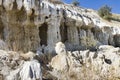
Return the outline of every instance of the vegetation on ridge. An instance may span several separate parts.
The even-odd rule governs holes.
[[[110,19],[112,15],[111,10],[113,9],[107,5],[105,5],[101,7],[98,11],[99,16],[109,21],[110,21]]]
[[[101,7],[98,11],[99,16],[103,18],[104,19],[109,20],[107,21],[111,21],[111,20],[120,22],[120,18],[114,14],[111,13],[112,9],[112,8],[107,5],[105,5]]]
[[[62,0],[48,0],[54,4],[63,4]]]
[[[77,0],[73,0],[72,4],[75,6],[79,6],[80,4],[81,3]]]

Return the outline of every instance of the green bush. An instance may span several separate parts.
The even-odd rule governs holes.
[[[106,5],[105,5],[101,7],[98,11],[99,16],[105,19],[110,21],[112,13],[111,15],[111,12],[112,8]]]
[[[80,4],[80,2],[76,0],[73,0],[72,4],[75,6],[79,6]]]

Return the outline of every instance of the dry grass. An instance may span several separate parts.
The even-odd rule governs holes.
[[[113,21],[120,22],[120,15],[118,14],[112,14],[111,19]]]
[[[3,77],[0,73],[0,80],[3,80]]]
[[[111,26],[112,28],[112,26],[116,27],[120,27],[120,20],[119,22],[120,18],[120,15],[116,14],[112,14],[112,16],[110,17],[114,18],[110,21],[109,21],[102,19],[100,20],[103,22],[107,25]],[[117,19],[118,19],[118,20],[117,21]]]
[[[65,4],[60,0],[50,0],[48,1],[54,4]]]
[[[113,70],[109,70],[109,72],[104,74],[106,74],[107,75],[101,74],[101,71],[97,70],[99,71],[94,70],[92,67],[88,67],[90,68],[84,66],[80,69],[82,70],[78,73],[77,74],[73,72],[71,72],[69,76],[69,80],[120,80],[119,78],[114,77],[114,71]]]
[[[116,18],[120,19],[120,14],[114,14],[114,13],[111,15],[115,18]]]
[[[101,18],[99,19],[107,25],[105,26],[109,25],[109,27],[120,27],[120,21],[118,20],[119,21],[113,20],[108,21],[104,19],[97,15],[95,15],[99,18]],[[118,14],[112,13],[112,14],[111,18],[118,19],[120,19],[120,14]],[[95,14],[98,14],[98,12],[95,12]]]

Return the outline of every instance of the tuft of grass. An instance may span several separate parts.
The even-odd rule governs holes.
[[[111,20],[115,21],[120,22],[120,15],[116,14],[112,14],[111,19]]]
[[[50,0],[48,1],[54,4],[65,4],[60,0]]]

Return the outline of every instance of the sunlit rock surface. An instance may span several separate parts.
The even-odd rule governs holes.
[[[40,80],[42,80],[42,75],[41,66],[39,62],[39,61],[33,59],[26,61],[19,56],[22,55],[17,52],[12,51],[8,51],[0,50],[0,73],[3,77],[2,76],[2,80],[37,80],[35,79]]]
[[[100,46],[98,50],[96,52],[92,52],[88,50],[80,51],[73,51],[75,52],[66,51],[66,53],[62,53],[62,52],[58,54],[54,57],[52,59],[50,63],[49,64],[53,69],[52,68],[51,74],[61,80],[90,80],[88,79],[95,80],[105,80],[109,79],[114,80],[119,80],[120,76],[120,48],[115,48],[111,46],[110,46],[102,45],[104,46]]]
[[[66,4],[58,2],[54,2],[47,0],[0,0],[0,79],[9,80],[42,80],[42,78],[46,79],[45,75],[48,74],[47,77],[55,77],[53,80],[57,78],[63,80],[79,80],[83,79],[87,80],[91,79],[92,80],[101,80],[99,79],[105,80],[109,79],[114,80],[120,79],[120,48],[119,50],[120,44],[120,22],[114,21],[109,22],[99,17],[96,10],[88,9],[74,6],[70,4]],[[49,53],[57,53],[56,57],[51,57]],[[53,58],[48,65],[49,58]],[[58,44],[55,44],[60,41],[62,41]],[[36,57],[36,60],[33,59]]]
[[[118,37],[120,37],[120,26],[119,21],[116,25],[114,22],[109,22],[104,20],[99,17],[96,11],[89,9],[82,8],[67,4],[61,3],[53,3],[46,0],[0,0],[0,38],[5,41],[5,42],[10,50],[22,51],[26,52],[30,50],[35,50],[42,46],[44,46],[44,51],[50,53],[54,51],[54,47],[56,42],[61,41],[65,43],[67,49],[70,50],[90,49],[95,49],[97,45],[98,46],[103,45],[107,45],[120,46],[120,41]]]

